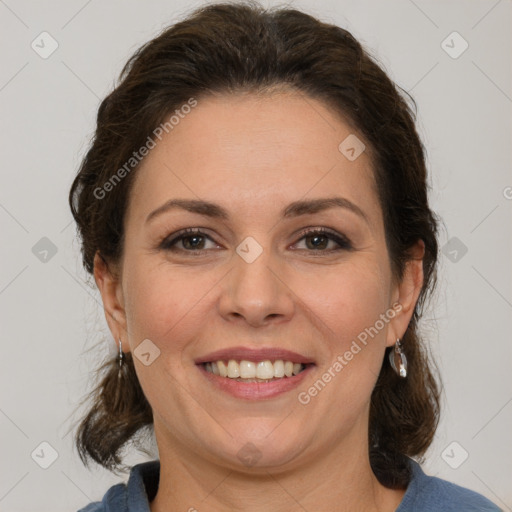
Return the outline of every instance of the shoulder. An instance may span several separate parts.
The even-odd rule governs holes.
[[[158,486],[159,478],[160,464],[158,460],[154,460],[133,466],[130,472],[128,482],[117,484],[108,489],[101,502],[92,502],[77,512],[129,512],[133,511],[142,512],[150,512],[149,502],[155,497]]]
[[[406,492],[402,501],[396,512],[407,512],[411,511],[418,512],[499,512],[502,510],[489,500],[480,494],[468,489],[442,479],[426,475],[418,463],[410,458],[410,463],[412,471],[412,477]]]
[[[85,507],[79,510],[78,512],[127,512],[126,503],[126,492],[127,488],[126,484],[117,484],[108,489],[101,502],[96,502],[90,503]]]

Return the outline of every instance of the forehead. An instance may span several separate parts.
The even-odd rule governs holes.
[[[325,104],[301,93],[288,91],[262,96],[251,94],[238,94],[209,96],[198,100],[197,106],[181,117],[147,155],[137,170],[129,208],[138,217],[142,217],[155,207],[173,197],[210,200],[247,213],[264,211],[281,211],[282,205],[299,199],[333,195],[342,195],[377,214],[378,207],[371,161],[367,148],[353,161],[339,149],[344,149],[343,141],[363,141],[362,136]]]

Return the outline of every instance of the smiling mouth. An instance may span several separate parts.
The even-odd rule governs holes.
[[[279,359],[273,361],[269,360],[257,361],[259,362],[244,360],[237,361],[232,359],[227,361],[221,360],[203,363],[202,365],[206,372],[211,373],[220,377],[237,381],[250,383],[257,382],[269,382],[292,377],[304,371],[308,366],[312,366],[312,363],[308,364],[296,363]]]

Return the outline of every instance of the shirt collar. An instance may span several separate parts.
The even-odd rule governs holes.
[[[160,460],[154,460],[135,465],[131,470],[127,486],[127,505],[126,510],[129,512],[150,512],[149,504],[155,497],[158,489],[160,470]]]

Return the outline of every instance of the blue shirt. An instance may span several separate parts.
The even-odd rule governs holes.
[[[436,477],[427,476],[416,461],[409,459],[412,471],[412,476],[403,499],[395,512],[499,512],[502,510],[480,494]],[[105,494],[102,501],[89,504],[77,512],[150,512],[149,504],[155,497],[158,489],[160,466],[159,459],[135,465],[131,470],[127,485],[123,483],[112,486]]]

